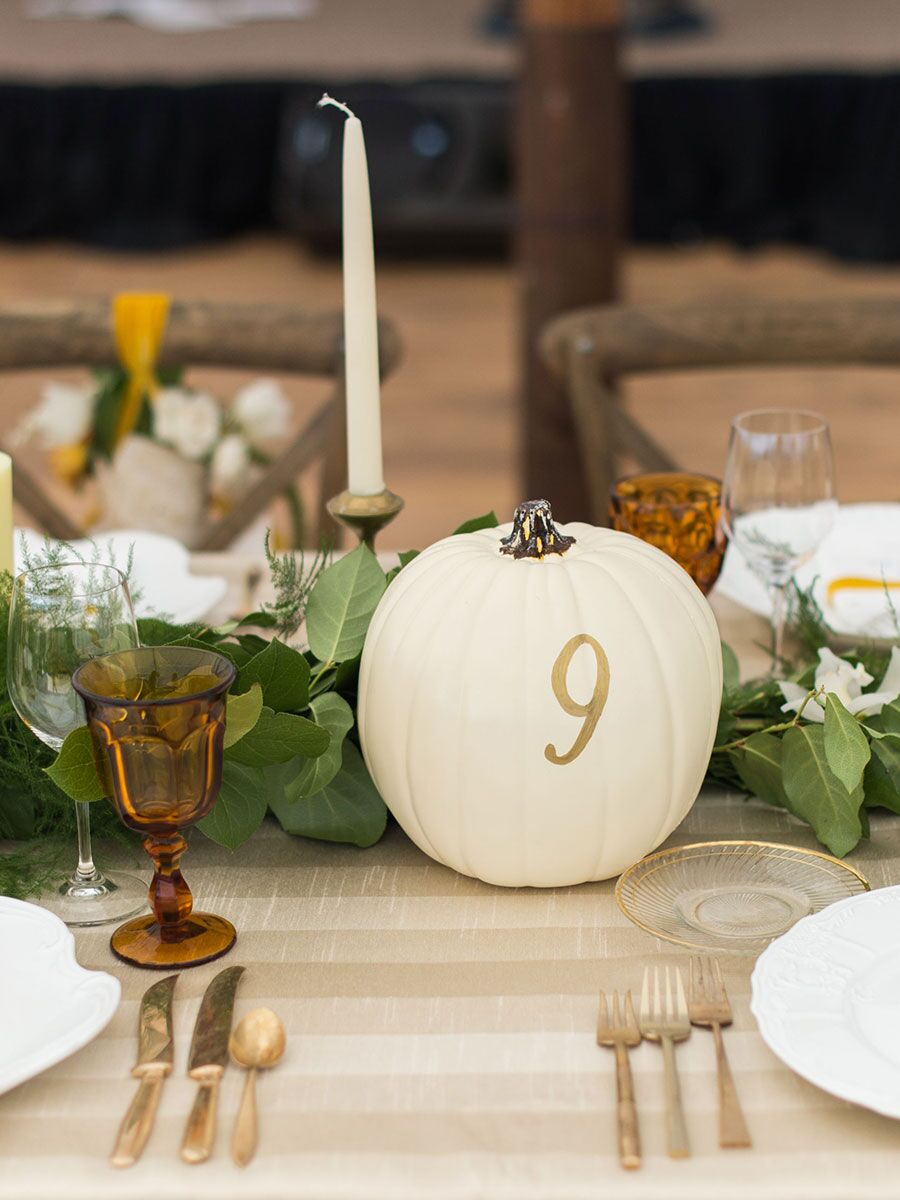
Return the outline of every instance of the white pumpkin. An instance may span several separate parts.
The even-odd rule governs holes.
[[[405,832],[426,854],[464,874],[501,885],[561,886],[615,876],[663,841],[688,812],[701,786],[714,738],[723,683],[719,635],[710,606],[684,570],[662,552],[630,535],[579,523],[554,528],[546,501],[519,507],[514,525],[446,538],[419,555],[390,585],[373,617],[362,656],[358,710],[362,749],[375,785]]]

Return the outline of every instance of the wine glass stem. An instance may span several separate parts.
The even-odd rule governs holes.
[[[77,833],[78,853],[78,864],[75,877],[80,881],[89,881],[98,878],[98,873],[93,861],[90,828],[90,802],[81,802],[75,801]]]
[[[784,636],[786,619],[787,599],[787,585],[783,583],[775,583],[772,589],[773,670],[774,672],[781,667],[783,660]]]

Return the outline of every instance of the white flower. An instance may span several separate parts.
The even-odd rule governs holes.
[[[824,723],[825,698],[828,693],[837,696],[851,715],[872,716],[880,713],[883,706],[891,703],[900,696],[900,648],[894,646],[885,673],[876,691],[865,693],[863,689],[874,681],[860,662],[854,667],[823,646],[818,652],[819,664],[816,669],[814,686],[823,692],[806,703],[801,717],[812,722]],[[782,707],[782,712],[798,712],[803,704],[809,690],[796,683],[780,680],[779,685],[786,702]]]
[[[290,405],[279,383],[273,379],[261,378],[250,383],[238,391],[233,402],[232,415],[243,433],[252,446],[259,446],[282,437],[287,433]]]
[[[249,448],[244,438],[238,434],[229,434],[222,439],[216,447],[210,464],[210,475],[211,489],[214,495],[224,498],[232,498],[244,491],[250,481],[251,458]]]
[[[89,387],[50,382],[42,388],[40,404],[24,418],[15,431],[12,438],[13,444],[20,444],[32,437],[39,437],[43,448],[50,449],[82,443],[90,431],[94,412],[94,394]]]
[[[178,454],[195,461],[204,458],[212,449],[219,437],[222,417],[220,407],[213,397],[204,393],[193,393],[174,388],[159,390],[153,401],[153,429],[156,439],[169,444]]]

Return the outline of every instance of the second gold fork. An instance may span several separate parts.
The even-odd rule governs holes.
[[[690,1151],[675,1057],[675,1042],[686,1040],[690,1033],[687,1005],[680,971],[674,969],[675,984],[673,989],[671,968],[665,967],[665,986],[661,989],[659,968],[655,966],[651,982],[650,968],[644,968],[640,1007],[640,1030],[643,1037],[660,1043],[663,1051],[666,1090],[669,1156],[675,1158],[684,1158],[690,1156]]]

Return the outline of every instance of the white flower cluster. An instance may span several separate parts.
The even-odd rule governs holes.
[[[786,702],[782,707],[783,712],[798,712],[802,707],[802,718],[815,723],[824,723],[825,696],[832,693],[840,700],[849,713],[860,716],[872,716],[880,713],[883,706],[892,703],[900,694],[900,648],[893,646],[888,667],[875,692],[863,692],[874,680],[860,662],[855,667],[825,646],[818,651],[819,663],[816,669],[814,685],[819,694],[803,705],[810,689],[789,681],[780,681],[779,685]]]
[[[21,444],[32,438],[37,438],[44,449],[50,450],[81,443],[88,437],[94,418],[95,396],[90,387],[51,382],[42,389],[40,403],[24,417],[13,432],[11,440],[13,445]]]
[[[226,413],[209,394],[170,388],[159,391],[153,401],[153,433],[157,440],[169,445],[180,455],[196,461],[209,459],[211,492],[219,499],[232,499],[245,490],[252,481],[254,466],[254,452],[262,454],[270,444],[287,434],[290,406],[279,384],[272,379],[257,379],[239,390]]]
[[[277,380],[260,378],[239,389],[227,410],[210,394],[179,387],[163,388],[156,393],[152,402],[152,437],[186,459],[209,464],[210,492],[216,499],[231,501],[251,486],[271,444],[286,435],[289,425],[290,405]],[[42,390],[40,403],[21,421],[11,437],[14,445],[36,437],[44,449],[51,450],[86,443],[93,429],[97,396],[90,387],[50,382]]]

